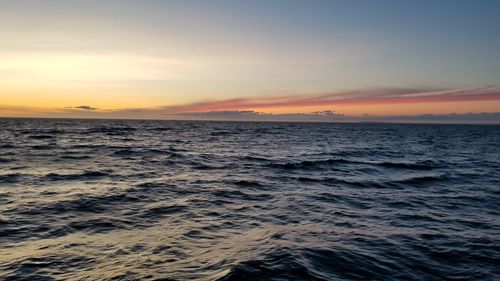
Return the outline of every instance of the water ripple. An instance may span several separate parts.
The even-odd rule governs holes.
[[[498,204],[500,177],[500,131],[497,126],[261,123],[162,121],[4,119],[0,132],[0,280],[342,280],[498,280],[500,276],[500,215]]]

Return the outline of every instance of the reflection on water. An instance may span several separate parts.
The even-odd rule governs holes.
[[[0,119],[0,279],[55,280],[341,280],[363,279],[408,280],[455,279],[495,280],[500,276],[496,266],[500,261],[500,221],[497,201],[500,191],[500,126],[260,123],[154,121],[129,121]]]

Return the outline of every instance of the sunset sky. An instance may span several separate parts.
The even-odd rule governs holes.
[[[383,0],[374,1],[328,0],[301,1],[281,0],[229,1],[151,1],[102,0],[92,1],[0,0],[0,116],[88,117],[159,118],[194,112],[229,111],[253,111],[276,114],[305,113],[328,110],[352,116],[371,115],[405,115],[480,112],[500,112],[500,1],[421,0],[417,1]]]

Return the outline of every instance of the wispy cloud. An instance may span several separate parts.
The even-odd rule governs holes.
[[[0,52],[0,84],[18,88],[33,85],[42,88],[61,88],[78,85],[85,86],[102,83],[119,82],[125,82],[129,83],[136,82],[169,80],[186,76],[184,75],[197,65],[193,61],[173,59],[165,57],[141,56],[101,53],[88,54],[84,53],[22,52]]]
[[[454,89],[414,88],[390,88],[349,91],[316,95],[299,95],[276,97],[250,98],[243,98],[218,101],[209,101],[176,106],[163,107],[161,110],[165,113],[172,114],[191,112],[226,111],[237,110],[260,110],[282,108],[291,109],[305,107],[347,105],[361,105],[419,103],[432,103],[462,101],[479,101],[500,100],[500,88],[496,87],[484,87],[486,88],[464,89]]]

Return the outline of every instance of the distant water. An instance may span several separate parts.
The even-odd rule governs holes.
[[[463,280],[500,280],[500,126],[363,124],[251,123],[214,122],[58,120],[0,119],[0,280]]]

